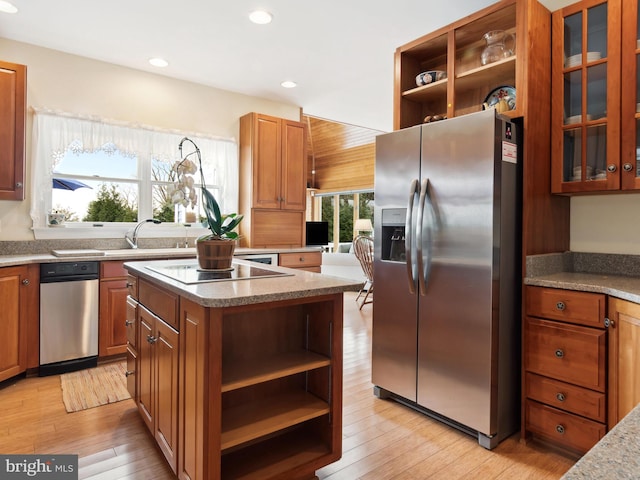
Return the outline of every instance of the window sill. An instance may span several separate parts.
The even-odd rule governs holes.
[[[135,223],[129,224],[122,223],[118,224],[101,224],[103,226],[83,224],[67,224],[57,227],[33,227],[35,239],[93,239],[116,238],[123,238],[127,232],[131,233],[135,227]],[[139,238],[194,238],[205,234],[209,231],[201,226],[177,224],[179,225],[151,225],[143,227],[139,231]]]

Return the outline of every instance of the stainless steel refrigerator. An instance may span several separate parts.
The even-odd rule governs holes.
[[[520,404],[521,180],[520,125],[489,110],[380,135],[376,139],[374,281],[372,371],[375,395],[383,398],[391,397],[477,437],[482,446],[490,449],[519,429]]]

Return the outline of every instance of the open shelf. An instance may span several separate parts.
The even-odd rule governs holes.
[[[329,404],[315,396],[305,391],[292,391],[265,398],[259,398],[254,401],[224,410],[222,416],[221,450],[223,451],[233,447],[329,413],[330,409]]]
[[[223,371],[222,388],[222,393],[295,374],[312,370],[330,365],[330,358],[305,350],[300,351],[284,353],[265,358],[259,362],[254,360],[224,365]]]
[[[485,85],[489,87],[487,93],[494,88],[496,81],[501,82],[505,82],[511,80],[510,84],[515,87],[515,75],[516,55],[511,55],[513,56],[483,66],[471,69],[459,74],[456,78],[455,85],[457,93],[472,89],[477,89],[479,85]]]
[[[331,455],[331,451],[328,445],[324,444],[308,425],[296,429],[228,454],[224,454],[222,458],[222,479],[260,480],[277,477],[281,478],[290,471],[296,471]]]
[[[415,101],[421,101],[438,96],[444,96],[446,99],[447,87],[447,78],[436,82],[414,88],[403,92],[402,97]]]

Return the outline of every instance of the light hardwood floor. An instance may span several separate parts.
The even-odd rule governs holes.
[[[343,455],[341,460],[318,471],[319,480],[393,480],[454,479],[558,479],[575,461],[541,447],[521,444],[517,434],[503,442],[491,452],[480,447],[475,439],[395,402],[377,399],[373,394],[370,378],[371,332],[371,304],[359,311],[354,300],[356,294],[346,293],[345,298]],[[0,453],[70,453],[79,455],[80,479],[101,479],[161,480],[174,478],[137,412],[133,401],[129,400],[67,415],[62,402],[59,376],[41,378],[35,377],[4,383],[0,389]]]

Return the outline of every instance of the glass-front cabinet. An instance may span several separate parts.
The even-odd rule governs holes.
[[[622,63],[621,70],[622,74],[621,97],[621,166],[622,170],[621,189],[626,190],[633,190],[640,189],[640,38],[640,11],[637,0],[624,0],[622,7],[622,49],[621,53]]]
[[[637,175],[635,158],[637,75],[636,44],[638,36],[637,0],[585,0],[554,12],[552,18],[552,105],[551,114],[552,136],[552,192],[557,193],[581,193],[636,188]],[[621,33],[621,22],[628,23],[627,29],[633,28],[631,49],[627,46],[629,33]],[[625,143],[633,143],[633,158],[624,159]],[[633,105],[633,111],[625,114],[626,103]],[[633,124],[630,134],[624,132]],[[632,68],[625,64],[630,61],[634,64]],[[633,18],[627,18],[630,14],[633,8]],[[625,91],[631,87],[634,91]]]

